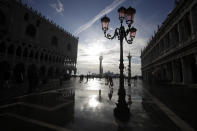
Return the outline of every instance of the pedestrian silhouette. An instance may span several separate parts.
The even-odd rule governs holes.
[[[108,95],[110,101],[113,95],[113,80],[111,76],[109,77],[108,78],[109,88],[109,92]]]

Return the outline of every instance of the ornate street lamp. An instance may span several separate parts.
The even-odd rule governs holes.
[[[136,10],[135,9],[130,7],[127,9],[123,8],[125,7],[121,7],[118,9],[120,24],[121,22],[120,28],[116,28],[113,36],[110,36],[112,35],[105,33],[107,32],[110,20],[107,16],[105,16],[101,19],[102,27],[102,28],[104,32],[104,36],[109,39],[113,39],[117,37],[118,37],[118,40],[120,40],[120,63],[119,67],[120,71],[120,82],[119,86],[118,95],[119,96],[117,106],[114,110],[114,114],[116,118],[122,121],[126,121],[129,119],[130,115],[130,111],[128,107],[128,104],[126,103],[125,96],[126,95],[124,87],[124,77],[123,73],[124,69],[123,58],[123,42],[124,38],[125,40],[128,44],[132,44],[134,37],[135,39],[136,32],[137,30],[133,27],[131,28]],[[128,26],[128,29],[125,29],[124,25],[123,27],[123,22],[126,17],[126,22]],[[131,37],[127,38],[128,34]]]

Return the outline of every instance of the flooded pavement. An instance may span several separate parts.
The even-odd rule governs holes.
[[[126,86],[127,84],[126,82],[125,85],[127,95],[126,99],[129,105],[130,110],[131,114],[129,122],[123,123],[115,119],[113,112],[114,108],[116,107],[116,103],[118,99],[117,92],[119,87],[119,83],[118,79],[114,79],[114,84],[113,91],[111,91],[112,95],[110,101],[109,95],[110,91],[109,86],[105,84],[105,79],[90,79],[87,81],[85,80],[81,82],[76,78],[75,80],[74,78],[69,81],[60,89],[56,89],[39,93],[28,95],[21,97],[15,98],[12,103],[1,105],[0,108],[0,130],[10,131],[17,130],[22,130],[35,131],[35,130],[46,131],[54,130],[65,131],[111,131],[177,131],[190,128],[183,124],[182,128],[177,122],[177,121],[167,115],[166,114],[164,108],[160,108],[160,103],[146,90],[142,86],[142,82],[138,80],[136,84],[130,87]],[[99,97],[99,90],[101,90],[101,94]],[[131,96],[131,99],[128,97]]]

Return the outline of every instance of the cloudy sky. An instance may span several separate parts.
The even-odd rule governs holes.
[[[124,6],[126,9],[130,6],[134,7],[137,10],[136,14],[133,26],[134,26],[138,29],[136,38],[131,46],[124,41],[124,63],[126,67],[128,64],[127,56],[130,51],[132,57],[132,75],[141,74],[141,66],[140,53],[144,46],[146,46],[147,42],[151,37],[157,29],[157,26],[162,24],[162,23],[173,8],[174,6],[174,0],[24,0],[22,1],[40,12],[48,18],[67,30],[69,32],[79,37],[78,56],[77,69],[78,67],[78,74],[83,74],[88,72],[97,73],[99,72],[99,56],[102,55],[104,56],[103,63],[104,72],[109,71],[117,73],[119,72],[119,42],[117,39],[111,40],[106,39],[103,34],[101,27],[100,19],[103,15],[107,14],[110,19],[110,25],[109,33],[113,34],[115,28],[119,27],[119,22],[117,10],[120,6]]]

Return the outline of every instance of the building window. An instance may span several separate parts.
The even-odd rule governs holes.
[[[178,25],[176,24],[173,28],[171,34],[172,44],[177,44],[179,40],[179,34],[178,29]]]
[[[56,36],[53,36],[51,40],[51,45],[56,46],[58,45],[58,40]]]
[[[30,14],[26,13],[24,15],[24,20],[27,21],[29,20],[29,15]]]
[[[6,21],[5,23],[6,19],[6,18],[3,12],[0,10],[0,25],[5,25]]]
[[[37,20],[36,25],[38,28],[40,25],[40,20]]]
[[[185,17],[185,31],[187,35],[188,36],[186,37],[191,36],[191,24],[190,17],[190,13],[187,13]]]
[[[37,33],[35,26],[31,24],[27,26],[26,31],[26,35],[33,37],[37,36],[36,35],[36,31]]]
[[[71,47],[70,42],[67,46],[67,50],[70,51],[71,51]]]
[[[181,41],[183,41],[187,40],[190,35],[191,37],[191,29],[190,16],[188,12],[181,20],[179,26],[180,24],[180,29],[179,27],[180,33],[180,37]]]

